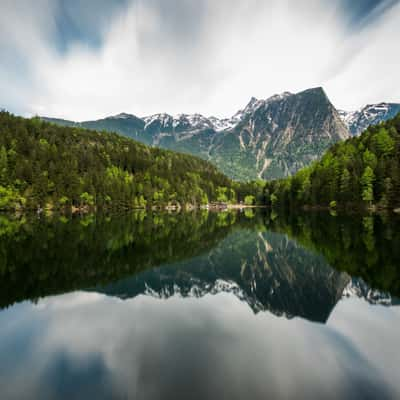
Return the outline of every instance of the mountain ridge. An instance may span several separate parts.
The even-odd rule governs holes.
[[[296,93],[285,92],[263,99],[251,98],[247,105],[228,118],[207,117],[201,114],[177,114],[159,113],[142,117],[126,113],[122,113],[97,120],[79,122],[43,117],[44,120],[61,125],[75,126],[98,130],[113,131],[132,138],[149,145],[194,155],[210,161],[231,178],[239,180],[280,178],[291,175],[301,168],[320,158],[331,145],[358,133],[370,124],[389,118],[395,108],[391,107],[387,112],[366,112],[358,114],[335,109],[322,87],[315,87]]]
[[[400,110],[400,103],[393,103],[379,102],[381,103],[368,104],[354,111],[350,111],[338,110],[341,117],[353,136],[357,136],[370,126],[383,122],[394,117]]]

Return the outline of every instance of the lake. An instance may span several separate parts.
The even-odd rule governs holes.
[[[267,399],[400,399],[399,361],[400,301],[400,218],[395,216],[332,215],[325,213],[285,215],[259,210],[248,209],[244,211],[209,213],[205,211],[179,214],[137,212],[119,215],[51,216],[45,217],[0,215],[0,399]]]

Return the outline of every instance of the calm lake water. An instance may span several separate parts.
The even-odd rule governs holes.
[[[400,220],[392,216],[335,216],[319,213],[289,216],[249,210],[242,213],[186,213],[177,215],[136,213],[118,216],[93,215],[84,217],[14,218],[0,215],[0,399],[273,399],[400,399],[399,362],[400,302]]]

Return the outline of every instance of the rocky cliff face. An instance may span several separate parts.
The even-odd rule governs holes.
[[[216,150],[212,155],[216,163],[221,169],[228,164],[230,170],[238,177],[244,169],[249,176],[254,170],[258,178],[278,178],[292,174],[321,156],[328,147],[338,141],[348,138],[348,132],[337,112],[325,94],[322,88],[315,88],[296,94],[285,93],[266,100],[252,100],[246,108],[240,121],[235,127],[216,138],[215,142]],[[238,158],[241,162],[231,162]]]
[[[142,118],[127,114],[122,114],[96,121],[81,122],[76,125],[92,129],[114,131],[153,146],[158,146],[172,150],[190,153],[211,161],[230,177],[243,180],[259,178],[280,178],[293,173],[321,156],[330,145],[349,136],[348,130],[334,107],[330,102],[322,88],[314,88],[295,94],[286,92],[263,100],[252,98],[248,105],[230,118],[220,119],[213,117],[207,118],[199,114],[188,115],[182,114],[175,117],[167,114],[159,114]],[[53,122],[64,124],[75,124],[69,121],[46,119]]]

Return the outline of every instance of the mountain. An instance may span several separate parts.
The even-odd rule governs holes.
[[[351,134],[355,136],[360,134],[371,125],[375,125],[392,118],[398,113],[400,112],[400,103],[386,103],[382,102],[377,104],[369,104],[358,110],[350,112],[339,110],[339,114],[348,128]]]
[[[351,278],[348,284],[343,291],[342,298],[360,298],[366,301],[371,304],[390,305],[399,305],[399,299],[391,296],[390,293],[380,291],[372,288],[367,285],[362,279],[358,278]]]
[[[132,138],[149,145],[192,154],[210,161],[231,178],[242,180],[261,178],[279,178],[292,174],[302,167],[319,158],[330,145],[349,136],[348,131],[335,108],[330,102],[322,88],[318,87],[295,94],[287,92],[262,100],[252,98],[245,108],[239,111],[230,118],[221,119],[214,117],[206,117],[199,114],[172,116],[168,114],[157,114],[142,118],[127,114],[121,114],[95,121],[77,122],[48,118],[43,119],[57,124],[83,127],[91,129],[113,131]]]
[[[317,159],[334,143],[348,137],[348,132],[336,110],[327,97],[322,88],[314,88],[295,94],[286,93],[274,96],[266,100],[252,100],[246,108],[240,121],[225,137],[221,138],[222,156],[232,161],[239,155],[249,174],[254,167],[258,178],[278,178],[292,174],[304,166]],[[224,158],[216,156],[216,165],[221,167]],[[235,168],[235,164],[231,162],[227,164],[231,170]],[[238,146],[241,151],[236,151]]]

